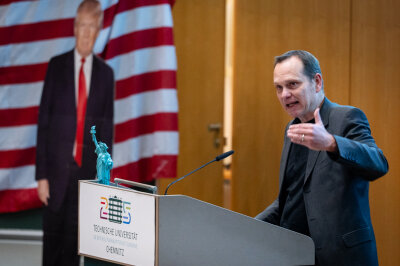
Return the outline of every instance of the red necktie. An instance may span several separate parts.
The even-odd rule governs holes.
[[[83,141],[84,133],[85,118],[87,98],[86,82],[84,73],[83,68],[85,62],[85,58],[82,58],[81,61],[82,63],[80,69],[79,75],[78,94],[77,117],[76,137],[75,142],[76,151],[75,156],[75,160],[80,168],[82,164]]]

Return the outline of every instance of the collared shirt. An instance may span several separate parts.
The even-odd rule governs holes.
[[[87,95],[89,96],[90,88],[91,76],[92,72],[93,54],[91,54],[85,58],[84,69],[85,78],[86,84]],[[78,94],[79,74],[81,66],[81,60],[82,56],[80,55],[76,49],[74,49],[74,56],[75,82],[75,92],[76,104],[78,101]]]
[[[283,193],[284,204],[281,217],[280,225],[286,228],[306,235],[310,235],[309,230],[303,194],[303,189],[305,178],[306,167],[308,158],[309,149],[302,145],[292,143],[291,146],[288,157],[283,186]],[[301,120],[295,119],[294,124],[299,124]],[[314,123],[314,120],[313,120],[307,123]]]

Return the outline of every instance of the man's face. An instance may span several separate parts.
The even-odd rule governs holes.
[[[303,123],[313,119],[314,110],[318,107],[317,98],[317,93],[322,89],[322,78],[320,74],[316,74],[313,80],[311,80],[303,74],[303,63],[297,56],[293,56],[276,65],[274,71],[274,85],[276,89],[277,96],[284,110],[293,118],[299,118]]]
[[[99,18],[90,13],[84,11],[80,11],[77,15],[74,27],[74,33],[76,40],[76,48],[81,56],[84,57],[88,56],[92,51],[97,37],[100,29],[99,26]]]

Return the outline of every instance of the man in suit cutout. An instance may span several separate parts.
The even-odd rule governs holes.
[[[322,75],[317,58],[305,51],[297,50],[288,52],[275,58],[274,80],[277,96],[284,110],[294,119],[286,127],[280,167],[280,191],[277,199],[255,218],[271,223],[308,235],[313,239],[316,250],[316,265],[333,265],[366,266],[378,265],[375,238],[371,222],[368,196],[369,182],[387,174],[388,164],[382,152],[377,146],[372,136],[367,118],[361,110],[354,107],[338,105],[329,101],[324,95]]]
[[[36,176],[38,183],[38,195],[44,205],[43,218],[43,265],[79,265],[79,258],[77,254],[77,233],[78,179],[93,179],[96,175],[96,160],[95,147],[91,139],[90,130],[91,126],[96,125],[98,138],[110,146],[110,154],[113,137],[113,111],[114,89],[114,75],[112,70],[104,61],[93,54],[93,47],[98,34],[102,26],[103,14],[100,3],[96,0],[84,0],[78,8],[74,24],[74,35],[76,39],[75,49],[55,57],[50,60],[47,71],[40,105],[37,141]]]

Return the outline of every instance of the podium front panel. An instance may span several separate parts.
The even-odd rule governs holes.
[[[159,265],[172,265],[176,266],[183,265],[213,265],[217,266],[224,265],[283,265],[313,265],[315,258],[314,244],[311,238],[289,230],[270,224],[255,219],[226,209],[185,196],[165,196],[159,198]]]
[[[155,265],[156,243],[156,201],[155,196],[149,194],[137,192],[127,189],[119,187],[102,185],[91,181],[79,181],[79,254],[107,261],[128,265]]]

